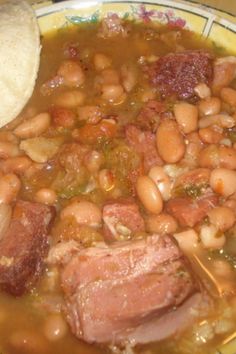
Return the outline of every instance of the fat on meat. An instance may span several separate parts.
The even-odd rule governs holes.
[[[150,235],[146,239],[123,242],[117,242],[111,246],[97,247],[83,249],[74,254],[69,262],[63,266],[61,279],[64,292],[66,305],[65,310],[67,320],[74,334],[79,338],[91,343],[101,343],[124,344],[128,342],[135,344],[162,339],[180,331],[190,319],[190,309],[199,302],[191,297],[198,293],[198,287],[188,267],[188,263],[172,237],[168,236]],[[165,324],[164,328],[159,335],[160,327]],[[151,334],[146,332],[148,328],[152,328]],[[179,312],[176,318],[177,312],[183,305],[183,310]],[[190,302],[184,305],[185,301],[190,298]]]
[[[13,295],[17,296],[21,295],[32,287],[42,271],[43,265],[43,260],[46,255],[49,248],[48,235],[50,225],[55,213],[53,208],[42,204],[25,201],[17,201],[13,211],[12,218],[8,229],[3,237],[0,241],[0,289],[1,289]]]

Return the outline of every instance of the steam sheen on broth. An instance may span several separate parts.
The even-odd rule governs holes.
[[[173,235],[188,261],[187,265],[194,274],[198,289],[203,295],[203,301],[189,326],[181,333],[161,341],[134,347],[133,352],[143,354],[202,354],[213,353],[220,344],[236,330],[235,297],[236,274],[235,269],[236,242],[235,227],[236,199],[236,86],[235,79],[236,59],[228,56],[222,49],[188,31],[150,24],[121,23],[113,17],[116,24],[114,34],[105,22],[71,27],[43,35],[40,70],[34,93],[23,113],[0,131],[0,198],[4,206],[0,211],[3,228],[0,232],[0,241],[8,227],[11,217],[11,209],[19,199],[55,207],[56,215],[50,229],[50,252],[37,283],[19,298],[2,291],[0,295],[0,348],[3,354],[50,354],[81,353],[85,354],[120,353],[120,347],[88,344],[73,335],[64,315],[64,294],[61,288],[62,266],[55,260],[52,252],[58,243],[74,241],[73,247],[94,247],[104,241],[108,243],[144,240],[151,234]],[[167,78],[161,79],[158,70],[168,73],[172,64],[165,66],[169,56],[161,63],[159,59],[173,52],[175,62],[182,61],[189,66],[189,52],[201,56],[194,65],[201,65],[201,79],[191,92],[191,74],[187,75],[188,80],[181,82],[175,92],[169,92],[172,83]],[[120,199],[126,214],[131,211],[130,221],[121,218],[114,226],[105,217],[105,206]],[[1,184],[5,183],[7,173],[16,176],[8,195],[2,193]],[[105,300],[100,297],[101,307],[106,305]],[[136,204],[130,209],[130,200]],[[208,65],[213,70],[210,76]]]

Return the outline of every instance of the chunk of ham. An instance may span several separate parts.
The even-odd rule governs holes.
[[[53,208],[41,204],[18,200],[14,208],[12,218],[8,229],[0,242],[0,288],[8,292],[13,295],[21,295],[32,286],[39,276],[42,270],[43,264],[43,260],[47,253],[49,246],[48,237],[49,227],[53,217],[54,217],[54,212]]]
[[[150,168],[157,165],[159,166],[163,165],[163,162],[158,153],[156,147],[156,141],[155,134],[154,134],[150,131],[143,131],[139,128],[134,125],[127,125],[125,132],[127,142],[138,153],[143,157],[143,163],[145,172],[148,172]]]
[[[74,254],[62,271],[62,287],[66,296],[66,316],[73,333],[79,338],[91,343],[101,343],[124,344],[130,341],[132,345],[165,338],[180,331],[190,320],[190,311],[196,304],[195,298],[191,297],[185,305],[184,301],[195,293],[197,289],[184,257],[177,245],[171,237],[165,236],[151,235],[144,240],[122,242],[109,246],[83,249]]]
[[[197,99],[194,89],[199,83],[206,83],[207,85],[211,83],[213,74],[212,57],[206,52],[196,50],[194,51],[187,51],[176,53],[171,53],[159,58],[157,61],[148,68],[148,74],[152,83],[158,90],[162,98],[165,98],[171,96],[175,96],[179,99]]]
[[[140,232],[144,231],[145,227],[143,218],[140,213],[138,206],[134,201],[130,200],[121,199],[117,200],[111,201],[105,204],[103,208],[104,234],[107,240],[118,240],[127,239],[132,236],[132,234],[136,232]]]
[[[203,220],[203,218],[207,216],[207,214],[212,208],[216,206],[218,202],[218,197],[212,193],[207,195],[203,195],[202,197],[195,199],[188,197],[178,197],[168,200],[166,207],[166,211],[172,215],[179,223],[181,226],[186,227],[186,226],[191,227],[195,226],[198,223]]]

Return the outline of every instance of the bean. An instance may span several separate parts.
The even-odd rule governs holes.
[[[6,160],[2,161],[0,161],[0,170],[2,170],[4,174],[8,173],[11,173],[22,174],[31,166],[32,162],[27,156],[18,156],[14,157],[11,157]]]
[[[70,90],[72,91],[67,91],[62,93],[54,99],[54,101],[55,105],[60,106],[66,108],[73,108],[82,105],[85,99],[85,94],[82,92],[78,90]]]
[[[199,98],[203,99],[207,98],[211,96],[211,91],[209,87],[204,83],[201,83],[199,84],[194,88],[194,92],[197,94]]]
[[[200,235],[201,241],[204,247],[204,248],[211,249],[221,249],[224,245],[226,240],[224,234],[219,234],[219,232],[216,226],[211,224],[209,225],[203,225],[200,230]]]
[[[154,182],[158,188],[160,192],[162,197],[165,201],[169,199],[171,195],[171,182],[169,177],[165,172],[163,168],[164,167],[157,166],[155,166],[151,168],[148,175]]]
[[[233,89],[229,87],[225,87],[221,89],[220,95],[222,99],[222,100],[228,104],[233,107],[236,107],[236,90]]]
[[[179,245],[179,246],[184,253],[190,253],[194,252],[195,249],[196,251],[198,244],[198,235],[195,230],[191,229],[185,231],[173,234],[174,237],[177,241]]]
[[[211,173],[210,180],[210,185],[213,191],[225,197],[227,197],[235,193],[236,191],[236,171],[231,170],[224,168],[216,168],[218,169],[214,169]]]
[[[177,229],[178,225],[175,219],[170,215],[166,213],[162,213],[158,215],[149,215],[146,219],[146,228],[148,232],[162,234],[160,235],[167,234],[173,234]]]
[[[20,155],[20,151],[19,146],[14,143],[5,141],[6,142],[1,142],[0,140],[0,158],[5,159],[9,158],[10,157],[15,157],[19,155]]]
[[[102,118],[102,112],[99,106],[93,106],[88,105],[80,107],[79,107],[77,111],[78,113],[78,119],[81,120],[85,121],[88,123],[93,124],[97,124]]]
[[[12,209],[10,205],[2,203],[1,205],[0,203],[0,240],[1,240],[9,226],[11,219],[12,213]]]
[[[0,178],[0,204],[4,203],[6,204],[10,204],[16,197],[21,187],[21,182],[19,178],[14,174],[7,174],[1,177]]]
[[[199,122],[199,127],[202,128],[206,128],[210,126],[215,125],[219,126],[223,128],[231,128],[235,126],[236,124],[236,120],[231,116],[227,114],[223,114],[223,113],[221,114],[213,115],[209,115],[200,119]]]
[[[231,199],[226,200],[223,204],[223,206],[230,208],[234,213],[235,217],[236,215],[236,200],[229,198]]]
[[[217,97],[211,97],[204,99],[199,102],[198,107],[200,115],[214,115],[219,114],[219,113],[221,109],[221,102],[219,98]]]
[[[102,190],[107,191],[109,191],[113,189],[115,185],[115,179],[113,174],[110,170],[106,169],[101,169],[103,170],[99,171],[98,178],[99,184]]]
[[[187,134],[197,130],[198,124],[198,110],[196,106],[188,103],[186,102],[180,102],[174,105],[174,114],[177,122],[181,130],[184,134]]]
[[[101,53],[96,53],[94,56],[94,65],[96,70],[99,71],[103,70],[111,66],[111,59],[107,56]]]
[[[132,66],[124,64],[121,68],[121,74],[122,84],[126,92],[130,92],[134,87],[136,85],[137,79],[137,74]]]
[[[198,166],[198,160],[200,152],[203,148],[203,143],[200,138],[198,133],[196,132],[192,132],[186,136],[186,141],[185,139],[186,145],[186,147],[184,159],[184,163],[188,166],[194,166],[194,167]]]
[[[199,129],[198,134],[199,132],[199,136],[203,143],[212,144],[216,144],[220,142],[223,138],[223,132],[221,128],[219,130],[217,126],[212,126],[210,127]]]
[[[112,103],[119,103],[123,102],[126,97],[122,85],[118,84],[115,85],[111,84],[106,84],[102,86],[102,97],[103,99]]]
[[[199,157],[199,164],[201,167],[216,168],[220,167],[230,169],[236,169],[236,150],[233,148],[225,146],[218,146],[216,145],[212,144],[201,150]]]
[[[222,230],[220,231],[225,231],[229,229],[234,225],[235,221],[235,217],[234,213],[230,208],[224,207],[219,206],[210,210],[207,215],[208,215],[210,222],[218,228],[216,229]]]
[[[77,202],[79,201],[73,201],[61,211],[60,217],[62,220],[69,217],[74,217],[76,220],[78,224],[85,225],[93,227],[99,227],[101,224],[102,216],[101,211],[97,205],[91,202],[85,201]]]
[[[141,98],[141,101],[145,103],[149,101],[150,100],[151,100],[155,99],[156,95],[156,93],[154,89],[152,88],[145,88],[141,95],[140,100]]]
[[[49,315],[43,327],[43,331],[46,338],[51,341],[55,341],[64,338],[68,331],[68,327],[67,324],[63,318],[60,314],[52,314],[50,315]]]
[[[75,61],[71,60],[67,60],[63,61],[58,70],[57,74],[64,79],[63,80],[63,81],[66,86],[71,87],[78,87],[82,85],[85,81],[85,75],[79,63]]]
[[[233,56],[228,56],[230,57],[225,57],[219,58],[215,61],[214,66],[214,74],[213,78],[212,87],[214,92],[217,93],[219,92],[221,88],[228,86],[235,77],[236,75],[236,58]]]
[[[147,176],[139,176],[137,180],[136,188],[138,196],[146,209],[150,212],[154,214],[158,214],[162,211],[163,205],[163,203],[160,192],[151,178]]]
[[[38,136],[47,130],[50,125],[50,121],[51,119],[49,114],[47,113],[40,113],[34,117],[25,121],[19,125],[18,126],[14,131],[15,135],[22,139],[35,137]]]
[[[175,163],[179,161],[184,156],[185,150],[185,145],[183,137],[180,132],[177,124],[175,121],[167,119],[161,122],[157,130],[156,137],[156,143],[159,154],[164,161],[168,163]]]
[[[86,155],[84,159],[84,163],[86,167],[91,173],[98,172],[100,168],[104,161],[104,157],[102,153],[98,151],[94,150],[93,150],[86,154]]]
[[[51,205],[55,204],[55,203],[57,199],[57,195],[55,191],[49,188],[40,188],[35,194],[34,198],[36,202],[43,203],[41,204]]]

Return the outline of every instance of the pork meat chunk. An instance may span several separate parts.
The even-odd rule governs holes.
[[[185,300],[196,292],[195,283],[189,270],[183,255],[171,237],[167,236],[163,237],[152,235],[143,240],[120,242],[110,246],[88,248],[78,251],[64,268],[62,275],[62,286],[66,296],[66,315],[72,331],[77,337],[89,342],[123,344],[130,342],[134,344],[143,342],[142,333],[146,332],[148,326],[157,324],[157,332],[153,330],[151,340],[159,340],[158,327],[162,321],[156,322],[156,320],[161,318],[171,326],[171,318],[170,313],[183,304]],[[178,331],[178,324],[177,328],[172,326],[172,330],[164,331],[161,336],[163,338]],[[165,320],[163,316],[169,315]]]
[[[43,264],[43,259],[46,254],[49,247],[48,238],[49,225],[54,215],[54,210],[50,207],[41,204],[24,201],[18,201],[14,208],[12,218],[8,229],[0,242],[0,288],[12,294],[17,296],[21,295],[32,286],[40,274]]]
[[[194,88],[200,83],[210,84],[213,76],[213,64],[211,56],[207,52],[197,51],[188,51],[177,53],[172,53],[159,58],[156,62],[149,67],[148,72],[151,81],[157,88],[162,98],[165,98],[171,96],[175,96],[179,99],[192,99],[196,98],[194,91]]]

